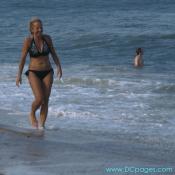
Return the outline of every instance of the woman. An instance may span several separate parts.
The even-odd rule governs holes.
[[[142,48],[137,48],[136,51],[136,55],[134,59],[134,66],[137,67],[143,67],[144,63],[143,65],[143,57],[142,59],[143,52]]]
[[[21,59],[19,65],[19,69],[16,80],[16,86],[17,84],[18,88],[22,81],[21,77],[27,54],[29,53],[30,57],[29,70],[25,73],[28,78],[29,82],[35,98],[33,102],[31,107],[30,118],[31,125],[36,128],[40,127],[44,127],[47,116],[48,110],[48,106],[49,98],[53,81],[53,75],[54,73],[49,60],[49,55],[50,53],[57,67],[57,74],[61,79],[62,75],[62,71],[60,62],[55,50],[50,36],[48,35],[43,34],[43,30],[42,21],[38,18],[34,18],[30,21],[29,26],[31,36],[27,37],[24,42],[22,50]],[[39,122],[37,119],[35,113],[37,109],[39,109],[40,107],[40,115]]]

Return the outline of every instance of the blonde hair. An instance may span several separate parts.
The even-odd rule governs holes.
[[[29,30],[32,35],[33,33],[32,31],[33,23],[37,22],[41,23],[42,26],[42,21],[37,17],[32,17],[30,21],[29,22]],[[42,30],[43,32],[43,29]]]

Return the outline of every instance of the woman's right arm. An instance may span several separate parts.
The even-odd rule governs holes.
[[[26,59],[26,55],[27,57],[28,50],[30,43],[30,38],[26,38],[24,41],[24,43],[22,49],[21,57],[19,65],[19,68],[16,80],[16,84],[19,88],[19,86],[22,82],[22,78],[21,77],[24,66]]]

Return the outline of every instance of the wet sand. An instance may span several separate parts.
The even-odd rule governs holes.
[[[7,129],[5,130],[1,124],[0,127],[0,169],[0,175],[17,175],[21,174],[30,175],[59,175],[57,174],[66,175],[92,175],[113,174],[117,173],[107,173],[104,168],[113,167],[123,167],[127,166],[142,167],[174,167],[175,163],[174,155],[175,149],[155,143],[151,145],[146,144],[146,142],[138,140],[136,136],[132,135],[117,133],[111,133],[95,131],[62,129],[54,130],[45,130],[41,135],[29,134],[24,134],[21,132],[13,132]]]

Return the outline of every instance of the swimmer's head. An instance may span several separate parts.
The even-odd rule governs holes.
[[[139,55],[139,54],[143,54],[143,49],[141,48],[137,48],[136,50],[136,54]]]

